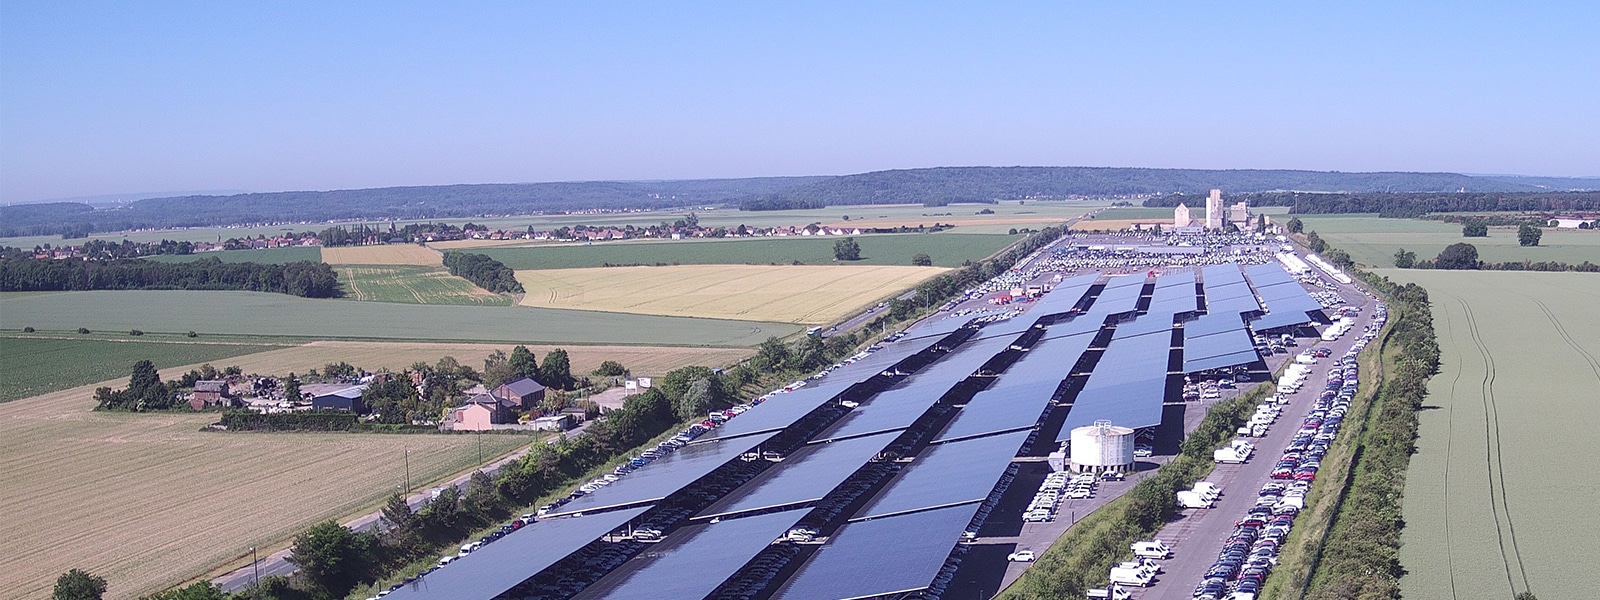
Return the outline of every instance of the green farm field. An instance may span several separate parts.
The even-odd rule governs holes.
[[[807,265],[831,265],[838,264],[911,266],[911,258],[918,253],[927,253],[935,266],[956,267],[968,260],[978,261],[1019,240],[1020,236],[985,234],[959,234],[946,232],[933,234],[891,234],[854,236],[861,248],[862,260],[842,263],[833,259],[834,244],[843,237],[800,237],[705,240],[617,242],[589,245],[566,245],[529,248],[483,248],[474,251],[494,258],[517,270],[580,268],[635,264],[790,264],[795,260]]]
[[[335,268],[346,299],[366,301],[418,304],[503,306],[512,304],[510,298],[479,288],[466,279],[451,275],[441,267],[427,267],[404,265],[340,265]]]
[[[198,332],[204,335],[272,336],[293,338],[584,344],[751,347],[771,336],[785,337],[799,330],[798,324],[639,315],[508,306],[453,306],[307,299],[282,294],[224,291],[88,291],[37,294],[0,294],[0,329],[17,330],[29,325],[42,331],[70,332],[82,327],[97,331]]]
[[[271,248],[255,250],[232,250],[198,253],[186,255],[160,255],[147,257],[148,260],[168,263],[187,262],[204,258],[217,258],[225,263],[235,263],[250,262],[266,264],[280,264],[301,261],[322,262],[321,248],[315,246],[302,247]]]
[[[1417,282],[1429,291],[1442,356],[1440,373],[1431,378],[1421,414],[1417,450],[1408,469],[1403,505],[1402,590],[1406,599],[1507,598],[1530,588],[1540,598],[1584,598],[1600,586],[1600,544],[1595,544],[1588,507],[1600,486],[1600,458],[1590,442],[1600,427],[1600,325],[1592,310],[1600,304],[1600,276],[1583,273],[1467,272],[1384,269],[1377,272],[1400,282]]]
[[[140,360],[151,360],[159,369],[202,362],[219,362],[232,357],[284,348],[283,344],[208,343],[185,341],[152,341],[96,337],[80,338],[61,336],[46,337],[42,334],[7,334],[0,337],[0,403],[71,387],[127,377],[133,364]]]
[[[1349,252],[1356,262],[1378,267],[1392,267],[1394,253],[1402,248],[1416,253],[1418,258],[1432,258],[1450,244],[1465,242],[1474,245],[1478,250],[1480,260],[1491,262],[1530,261],[1554,261],[1571,263],[1600,262],[1600,231],[1545,228],[1539,247],[1523,247],[1519,245],[1515,227],[1491,227],[1487,238],[1466,238],[1461,235],[1461,225],[1435,221],[1412,219],[1383,219],[1373,215],[1297,215],[1302,221],[1306,232],[1315,231],[1331,245]]]

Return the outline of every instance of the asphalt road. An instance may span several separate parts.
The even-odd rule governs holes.
[[[1219,464],[1206,480],[1222,486],[1223,495],[1212,509],[1182,509],[1179,518],[1165,526],[1157,536],[1173,549],[1174,557],[1162,563],[1164,570],[1151,588],[1134,591],[1136,600],[1188,600],[1233,529],[1233,523],[1253,507],[1260,487],[1270,480],[1269,475],[1276,461],[1323,389],[1318,384],[1372,321],[1371,301],[1361,292],[1341,286],[1341,292],[1352,305],[1363,306],[1363,311],[1351,331],[1338,340],[1300,346],[1294,350],[1302,351],[1308,348],[1327,347],[1333,350],[1333,357],[1319,360],[1313,367],[1306,386],[1294,394],[1277,422],[1270,426],[1267,437],[1252,440],[1257,451],[1245,464]]]

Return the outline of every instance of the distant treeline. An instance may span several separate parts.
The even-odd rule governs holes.
[[[1534,186],[1449,173],[1347,173],[1287,170],[1207,170],[1075,167],[947,167],[939,168],[883,171],[835,177],[748,198],[739,203],[742,210],[777,210],[865,204],[919,204],[936,207],[956,203],[990,203],[1000,200],[1060,200],[1074,198],[1168,194],[1202,195],[1214,188],[1232,192],[1255,192],[1280,189],[1371,191],[1389,189],[1436,191],[1463,189],[1474,191],[1533,191]]]
[[[884,171],[833,177],[784,177],[708,180],[460,185],[242,194],[229,196],[191,196],[140,200],[122,208],[95,210],[87,204],[69,202],[0,207],[0,237],[47,234],[81,238],[91,233],[123,230],[258,224],[315,223],[344,220],[417,220],[598,210],[623,210],[728,205],[754,210],[850,205],[910,203],[937,206],[960,202],[990,203],[999,200],[1051,200],[1203,193],[1215,187],[1233,193],[1296,190],[1361,193],[1389,190],[1412,192],[1533,192],[1552,189],[1595,189],[1600,180],[1547,178],[1539,179],[1476,177],[1450,173],[1350,173],[1283,170],[1205,170],[1079,167],[946,167]]]
[[[0,291],[154,290],[158,289],[209,290],[238,290],[282,293],[311,298],[331,298],[340,294],[336,273],[325,263],[303,261],[283,264],[225,263],[214,256],[181,263],[165,263],[136,259],[88,261],[79,258],[59,259],[36,259],[10,254],[0,260]]]
[[[94,210],[87,204],[64,202],[0,207],[0,237],[32,235],[60,235],[70,238],[101,232],[130,230],[277,223],[316,223],[340,220],[379,219],[417,220],[494,215],[519,215],[599,209],[649,209],[721,204],[821,179],[817,177],[775,177],[771,178],[622,182],[583,182],[464,185],[239,194],[230,196],[192,196],[141,200],[119,209]]]
[[[1407,192],[1333,193],[1273,192],[1228,194],[1224,200],[1229,204],[1243,200],[1254,206],[1288,206],[1291,214],[1326,214],[1377,213],[1383,218],[1415,218],[1428,213],[1453,212],[1540,211],[1600,211],[1600,192],[1585,191],[1581,192],[1464,192],[1449,193]],[[1145,207],[1174,207],[1181,203],[1204,206],[1204,196],[1177,194],[1144,200]]]
[[[502,263],[486,255],[456,251],[446,251],[443,256],[443,263],[452,275],[463,277],[481,288],[497,293],[524,293],[524,288],[516,279],[513,270]]]

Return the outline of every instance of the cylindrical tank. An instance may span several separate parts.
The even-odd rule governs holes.
[[[1076,472],[1101,472],[1110,471],[1123,472],[1132,470],[1134,463],[1135,432],[1131,428],[1115,426],[1108,421],[1097,421],[1095,424],[1076,428],[1071,431],[1070,438],[1071,463]]]

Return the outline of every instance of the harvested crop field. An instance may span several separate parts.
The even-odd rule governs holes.
[[[1488,237],[1476,238],[1462,237],[1462,225],[1421,219],[1386,219],[1371,215],[1294,215],[1301,218],[1306,232],[1314,230],[1331,245],[1349,252],[1356,262],[1379,267],[1392,267],[1394,253],[1402,248],[1416,253],[1418,259],[1433,258],[1448,245],[1461,242],[1469,243],[1477,248],[1480,260],[1491,262],[1530,261],[1553,261],[1577,264],[1586,260],[1600,263],[1600,231],[1544,228],[1539,247],[1521,247],[1514,227],[1490,227]]]
[[[322,369],[325,365],[342,361],[370,371],[385,369],[398,372],[419,361],[433,364],[445,356],[453,357],[461,364],[481,370],[484,360],[497,349],[510,354],[513,344],[481,344],[402,342],[319,341],[296,346],[249,354],[213,364],[239,365],[246,373],[285,375],[289,372],[304,373],[313,368]],[[573,374],[581,375],[591,372],[606,360],[616,360],[636,375],[661,375],[675,368],[693,365],[719,367],[732,364],[753,353],[752,349],[726,348],[561,345],[568,353]],[[557,345],[529,345],[530,350],[540,359]]]
[[[1590,444],[1600,426],[1600,324],[1592,311],[1600,302],[1600,276],[1583,273],[1469,272],[1384,269],[1379,272],[1397,281],[1418,283],[1429,291],[1442,355],[1440,372],[1429,381],[1429,393],[1421,413],[1418,446],[1406,476],[1401,584],[1405,598],[1505,598],[1529,589],[1542,598],[1584,598],[1600,585],[1600,554],[1586,510],[1600,485],[1600,458]]]
[[[428,305],[308,299],[281,294],[225,291],[88,291],[24,295],[0,295],[0,310],[8,323],[29,324],[43,331],[75,331],[78,327],[107,331],[188,332],[257,336],[280,336],[319,339],[408,340],[418,341],[733,347],[754,346],[770,336],[784,337],[800,330],[798,326],[786,323],[701,319],[518,307]]]
[[[326,247],[321,252],[323,261],[331,265],[345,265],[349,264],[368,265],[416,265],[421,266],[440,265],[442,260],[441,254],[431,249],[413,244],[389,244],[391,245]]]
[[[720,264],[789,265],[797,261],[805,265],[841,265],[834,257],[834,246],[843,236],[793,236],[755,238],[666,241],[626,241],[587,245],[572,244],[529,248],[486,248],[477,252],[492,257],[517,270],[586,268],[613,265],[675,265]],[[985,234],[964,234],[946,232],[929,234],[880,234],[852,236],[860,246],[862,259],[847,264],[910,266],[914,254],[927,253],[935,266],[958,267],[968,260],[980,260],[1019,240],[1020,236]]]
[[[496,240],[490,239],[466,239],[462,240],[453,240],[429,242],[428,247],[441,251],[448,250],[463,250],[481,248],[527,246],[552,243],[551,242],[526,239]]]
[[[92,385],[0,405],[0,500],[13,514],[33,517],[9,519],[8,533],[0,543],[0,586],[8,598],[43,598],[49,594],[55,578],[69,568],[82,568],[109,580],[108,599],[132,598],[204,574],[216,565],[248,559],[250,545],[268,549],[287,542],[295,533],[321,520],[351,516],[374,507],[404,480],[407,447],[413,487],[425,489],[430,483],[472,467],[478,459],[478,437],[446,435],[332,434],[236,434],[198,431],[216,415],[93,413]],[[527,436],[481,435],[485,456],[497,456],[530,443]]]
[[[0,403],[68,388],[128,376],[134,363],[140,360],[151,360],[159,369],[207,361],[219,362],[232,357],[282,348],[284,344],[207,343],[175,340],[149,341],[139,338],[76,337],[36,334],[8,334],[0,338]]]
[[[480,288],[464,278],[453,276],[439,266],[426,267],[405,265],[341,265],[336,268],[340,285],[347,299],[366,301],[427,304],[486,305],[493,306],[511,304],[510,298]]]
[[[696,265],[665,267],[626,267],[517,271],[517,278],[527,290],[521,303],[530,306],[666,315],[815,323],[825,323],[845,317],[870,304],[897,293],[945,270],[933,267]]]

